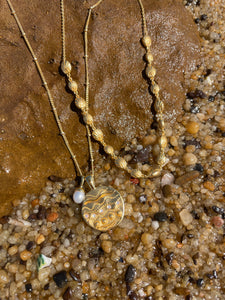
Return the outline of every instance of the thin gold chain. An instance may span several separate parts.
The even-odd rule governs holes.
[[[77,83],[71,79],[71,64],[66,59],[65,27],[64,8],[64,1],[60,0],[61,16],[62,51],[62,58],[61,69],[66,74],[68,82],[68,86],[75,95],[75,103],[78,108],[80,108],[86,125],[88,143],[91,163],[91,184],[94,188],[94,164],[91,140],[91,136],[102,144],[106,153],[110,155],[115,161],[115,165],[125,170],[134,177],[141,178],[141,177],[146,178],[154,177],[159,175],[165,162],[165,148],[167,144],[167,140],[165,134],[163,115],[164,106],[159,95],[159,87],[155,81],[156,70],[152,65],[153,58],[150,51],[151,39],[148,35],[144,8],[141,0],[138,0],[140,7],[142,19],[142,26],[143,32],[142,43],[146,50],[145,61],[146,59],[146,67],[145,72],[151,83],[151,90],[155,98],[154,106],[156,113],[156,119],[158,123],[158,133],[159,137],[158,142],[160,148],[160,152],[157,159],[157,167],[151,169],[148,174],[144,174],[139,170],[130,168],[122,157],[115,155],[113,147],[105,143],[102,131],[94,126],[93,117],[88,113],[89,103],[89,83],[88,60],[88,28],[92,10],[100,4],[104,0],[100,0],[94,5],[89,8],[84,30],[84,41],[85,53],[84,57],[85,61],[85,100],[79,96],[78,91]],[[32,48],[20,23],[10,0],[6,0],[16,21],[26,44],[33,58],[47,93],[60,133],[76,167],[79,175],[83,177],[83,174],[76,159],[76,157],[71,148],[61,125],[55,105],[46,81],[37,59]],[[90,129],[91,127],[92,135]]]
[[[83,177],[83,174],[77,161],[76,156],[72,150],[69,143],[64,131],[63,130],[54,102],[50,91],[44,75],[32,47],[28,40],[21,24],[14,9],[10,0],[6,0],[8,4],[12,14],[14,17],[21,33],[24,40],[32,56],[40,76],[43,84],[46,90],[50,104],[52,108],[53,112],[60,134],[61,135],[66,146],[70,154],[73,161],[80,176]]]

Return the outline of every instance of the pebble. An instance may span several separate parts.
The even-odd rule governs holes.
[[[53,275],[53,279],[58,287],[62,288],[67,282],[68,280],[67,281],[67,276],[66,271],[60,271],[60,272]]]
[[[34,248],[35,244],[33,241],[29,241],[27,245],[26,246],[26,250],[30,251],[31,250]]]
[[[202,287],[204,283],[204,282],[203,278],[201,278],[197,280],[196,283],[198,287]]]
[[[45,267],[47,268],[40,269],[38,273],[38,279],[41,283],[42,282],[47,278],[48,278],[51,270],[50,267]]]
[[[47,217],[47,221],[50,222],[55,222],[58,218],[59,216],[57,212],[52,212],[48,214]]]
[[[183,175],[179,177],[175,180],[175,184],[182,186],[187,183],[199,177],[200,173],[199,172],[194,170],[195,171],[193,171],[186,173]]]
[[[2,270],[0,270],[0,286],[2,284],[4,286],[10,281],[9,277],[6,271]]]
[[[192,153],[185,153],[183,156],[183,160],[185,165],[190,166],[188,165],[193,165],[197,163],[197,157]]]
[[[205,181],[203,184],[204,188],[208,189],[210,191],[214,191],[215,189],[215,187],[213,183],[209,181]]]
[[[73,294],[72,291],[71,287],[68,287],[65,291],[63,295],[63,300],[68,300],[72,299]]]
[[[31,283],[29,283],[25,284],[26,293],[27,292],[29,293],[32,292],[32,287]]]
[[[142,140],[142,143],[144,147],[155,144],[156,140],[157,140],[157,136],[155,135],[147,135],[149,136],[145,136]]]
[[[127,268],[125,275],[125,281],[126,283],[130,283],[133,282],[134,278],[135,280],[136,273],[136,269],[131,263]]]
[[[211,218],[211,222],[214,226],[218,227],[222,227],[224,223],[224,220],[219,216],[215,216]]]
[[[170,139],[170,144],[175,147],[179,146],[178,145],[178,141],[176,137],[175,136],[171,136]]]
[[[15,255],[18,251],[18,246],[16,245],[13,246],[8,249],[8,254],[12,256],[13,255]]]
[[[145,203],[147,200],[147,195],[144,194],[139,196],[139,200],[141,203]]]
[[[29,211],[30,210],[26,209],[24,211],[23,209],[22,216],[24,220],[27,220],[29,216]]]
[[[153,221],[152,223],[152,227],[155,231],[156,230],[159,228],[159,222],[157,221]]]
[[[164,212],[159,212],[155,213],[153,218],[154,218],[155,221],[163,222],[167,221],[168,217],[166,213]]]
[[[2,216],[0,219],[0,224],[4,225],[4,224],[8,223],[9,219],[9,216]]]
[[[197,163],[194,168],[195,170],[201,173],[205,170],[204,169],[203,166],[199,163]]]
[[[37,198],[33,200],[32,199],[31,204],[33,208],[38,205],[39,205],[39,199]]]
[[[165,198],[168,198],[172,196],[172,186],[168,184],[167,184],[165,185],[164,185],[162,189],[163,195]]]
[[[81,283],[80,275],[77,273],[72,269],[69,271],[69,273],[73,280],[78,282]]]
[[[39,245],[45,241],[45,238],[43,234],[39,234],[41,235],[38,235],[36,239],[36,243]]]
[[[163,175],[161,181],[161,187],[164,187],[166,185],[171,185],[174,181],[174,175],[171,173],[167,173]]]
[[[31,258],[32,254],[30,251],[25,250],[21,252],[20,255],[21,260],[26,261]]]
[[[193,134],[197,134],[199,130],[199,123],[194,121],[191,121],[186,124],[186,129],[188,133]]]
[[[162,240],[162,244],[165,248],[170,249],[172,249],[176,247],[177,243],[174,239],[169,238],[167,239]]]
[[[151,247],[152,246],[152,242],[153,238],[151,234],[149,233],[143,233],[141,237],[141,240],[144,245],[148,247]]]
[[[38,209],[37,218],[38,220],[42,220],[46,218],[46,208],[44,206],[40,205]]]
[[[112,242],[107,240],[103,240],[101,244],[101,247],[105,253],[110,253],[112,250]]]
[[[186,226],[187,226],[192,223],[193,219],[192,215],[191,214],[187,209],[183,209],[179,214],[181,221],[185,227]]]

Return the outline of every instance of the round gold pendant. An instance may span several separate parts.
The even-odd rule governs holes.
[[[95,229],[102,231],[106,231],[118,225],[122,221],[124,214],[124,203],[123,199],[118,191],[111,187],[100,186],[86,194],[86,198],[83,202],[82,209],[82,214],[83,218],[88,225]]]

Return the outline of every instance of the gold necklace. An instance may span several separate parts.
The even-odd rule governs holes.
[[[76,106],[80,109],[86,126],[87,136],[91,165],[91,175],[85,178],[74,153],[71,148],[61,124],[55,105],[46,81],[37,59],[14,9],[10,0],[6,0],[21,32],[23,38],[32,56],[48,96],[59,131],[68,150],[81,179],[81,183],[79,188],[75,190],[73,198],[76,203],[82,203],[82,215],[87,224],[93,228],[102,231],[106,231],[116,226],[122,221],[124,214],[124,202],[118,191],[111,187],[103,186],[95,187],[94,178],[94,163],[91,140],[91,136],[97,141],[101,143],[106,153],[110,155],[115,162],[116,166],[125,170],[133,177],[138,178],[146,178],[155,177],[159,175],[166,160],[164,151],[167,144],[167,140],[165,134],[163,115],[164,106],[159,95],[159,87],[155,81],[156,70],[152,65],[153,57],[150,51],[151,39],[148,34],[147,29],[144,8],[141,0],[137,0],[139,4],[141,12],[143,31],[142,44],[146,50],[145,58],[146,64],[145,72],[154,98],[154,106],[156,113],[156,119],[158,123],[158,144],[160,148],[159,154],[157,160],[157,167],[151,169],[148,174],[144,174],[139,170],[133,169],[128,166],[125,159],[116,155],[112,146],[106,144],[104,140],[103,132],[99,129],[95,127],[93,117],[88,113],[89,105],[89,85],[88,62],[88,30],[90,18],[92,10],[98,6],[104,0],[100,0],[95,4],[89,8],[84,30],[84,46],[85,52],[84,56],[85,62],[85,101],[78,93],[78,86],[71,76],[71,65],[66,58],[65,33],[64,1],[60,0],[61,13],[62,45],[62,58],[61,69],[66,76],[69,89],[74,93]],[[85,196],[83,187],[86,181],[91,189]]]

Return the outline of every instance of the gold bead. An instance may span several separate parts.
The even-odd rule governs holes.
[[[167,139],[165,135],[164,135],[160,137],[159,136],[158,143],[161,148],[166,148],[167,144]]]
[[[156,69],[152,66],[148,65],[146,68],[145,72],[147,76],[147,77],[152,78],[154,78],[156,74]]]
[[[157,160],[158,165],[162,165],[161,166],[165,165],[167,159],[163,151],[159,156],[159,158]]]
[[[134,169],[133,171],[132,169],[131,176],[135,178],[140,178],[144,177],[144,176],[141,171],[137,170]]]
[[[120,157],[118,157],[115,161],[116,166],[122,169],[126,169],[127,165],[127,164],[126,160]]]
[[[164,103],[160,100],[158,101],[156,101],[154,105],[154,107],[157,113],[159,112],[163,112],[164,110]]]
[[[152,170],[151,169],[149,176],[150,177],[155,177],[160,175],[161,171],[161,170],[157,168]]]
[[[150,65],[152,63],[153,59],[153,55],[152,54],[148,52],[148,53],[145,54],[145,59]]]
[[[63,61],[61,64],[61,69],[64,74],[69,74],[71,71],[71,67],[72,69],[70,62],[69,61],[65,61],[65,64]]]
[[[78,91],[78,86],[77,82],[73,81],[69,81],[68,85],[69,89],[75,93]]]
[[[151,37],[148,35],[147,35],[142,38],[142,42],[143,46],[147,48],[151,46]]]
[[[107,154],[112,155],[114,154],[114,150],[112,146],[108,145],[107,144],[104,148],[104,150]]]
[[[99,129],[95,129],[94,131],[93,129],[92,135],[95,140],[101,142],[103,141],[103,132]]]
[[[86,103],[84,99],[80,97],[76,97],[75,102],[75,104],[79,109],[84,110],[86,107]]]
[[[163,119],[159,119],[158,122],[159,128],[164,129],[165,125],[165,123]]]
[[[85,123],[85,124],[89,125],[93,125],[93,117],[89,114],[87,113],[83,115],[83,119]]]
[[[158,94],[160,89],[158,85],[156,84],[155,84],[151,86],[151,89],[152,93],[156,94],[154,95]]]

